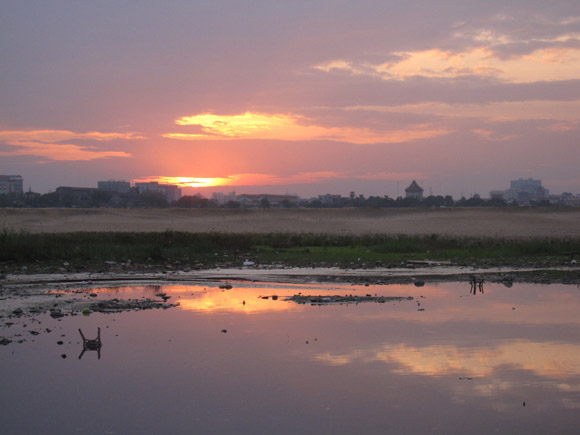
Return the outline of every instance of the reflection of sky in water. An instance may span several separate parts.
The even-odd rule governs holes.
[[[58,321],[47,316],[38,318],[52,331],[0,349],[0,365],[5,385],[0,401],[0,419],[12,433],[64,433],[77,431],[127,433],[193,432],[206,433],[407,433],[428,432],[451,433],[575,433],[580,405],[580,291],[575,286],[486,285],[484,294],[470,295],[468,284],[446,283],[421,287],[401,285],[382,286],[254,283],[232,282],[232,290],[219,289],[218,285],[120,288],[113,290],[119,297],[138,298],[165,291],[181,308],[115,314],[68,317]],[[298,294],[412,296],[415,300],[380,304],[313,306],[284,301],[284,296]],[[78,360],[82,347],[77,330],[80,326],[89,337],[101,326],[103,343],[101,360],[91,351]],[[64,346],[55,345],[63,334]]]

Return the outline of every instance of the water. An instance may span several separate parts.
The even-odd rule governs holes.
[[[576,286],[486,285],[483,293],[470,294],[470,284],[448,283],[418,287],[406,285],[365,286],[309,284],[252,284],[233,282],[231,291],[220,289],[217,282],[202,286],[129,287],[97,290],[99,298],[152,296],[161,291],[180,303],[178,308],[66,317],[59,320],[43,314],[11,328],[1,327],[0,336],[21,328],[26,342],[0,346],[1,391],[0,396],[0,422],[2,434],[100,433],[128,434],[169,433],[301,434],[420,433],[576,433],[580,418],[580,292]],[[413,296],[411,301],[314,306],[284,301],[284,296],[297,294]],[[78,328],[91,339],[101,327],[102,352],[87,350],[79,360],[83,347]],[[42,332],[32,336],[29,330]]]

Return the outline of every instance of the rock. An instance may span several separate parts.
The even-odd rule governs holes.
[[[17,308],[13,310],[12,313],[13,314],[17,316],[19,316],[23,314],[23,310],[21,308]]]
[[[420,280],[418,281],[417,281],[413,284],[417,287],[421,287],[425,285],[425,282]]]
[[[67,355],[66,354],[62,354],[60,355],[62,359],[66,359],[67,357]]]
[[[0,339],[0,345],[7,345],[13,341],[10,340],[5,338],[1,338],[3,339]]]
[[[222,328],[221,333],[227,333],[227,329],[223,329]]]
[[[54,311],[51,311],[50,316],[53,318],[61,318],[65,316],[65,314],[60,311],[56,310],[52,310]]]
[[[58,346],[59,345],[63,345],[65,343],[62,341],[57,341]]]
[[[233,288],[233,286],[228,284],[226,285],[222,285],[218,287],[221,289],[229,290]]]

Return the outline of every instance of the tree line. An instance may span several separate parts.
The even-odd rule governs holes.
[[[497,207],[518,206],[517,201],[507,202],[501,199],[483,199],[478,195],[468,198],[463,197],[456,201],[450,195],[442,196],[429,196],[422,199],[382,196],[372,196],[366,197],[362,195],[346,197],[334,196],[330,198],[322,197],[311,199],[304,199],[295,203],[285,200],[279,203],[272,204],[266,197],[254,204],[243,204],[235,200],[231,200],[224,204],[220,204],[213,200],[194,195],[187,195],[174,202],[169,203],[163,194],[154,192],[132,192],[124,194],[96,190],[81,198],[56,192],[42,194],[31,192],[20,194],[0,194],[0,207],[48,208],[53,207],[62,207],[95,208],[101,207],[120,208],[166,208],[170,207],[183,208],[239,208],[243,207],[260,208],[333,208],[356,207],[381,208],[446,207]],[[547,206],[551,204],[547,201],[533,202],[530,205]]]

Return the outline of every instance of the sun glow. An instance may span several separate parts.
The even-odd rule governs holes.
[[[255,173],[233,174],[226,177],[209,177],[204,178],[198,177],[172,176],[155,176],[145,177],[131,180],[134,182],[157,182],[161,184],[170,184],[184,187],[199,188],[221,186],[252,186],[302,184],[314,183],[327,180],[348,179],[371,180],[388,180],[390,181],[404,179],[425,179],[425,174],[418,172],[372,172],[361,174],[355,174],[342,172],[326,171],[321,171],[317,172],[302,172],[286,176],[280,176],[272,174],[261,174]]]
[[[211,178],[185,177],[179,176],[175,177],[167,176],[158,176],[156,177],[147,177],[133,180],[133,182],[157,182],[161,184],[167,184],[176,185],[180,187],[190,187],[197,188],[219,186],[230,185],[234,179],[228,178],[219,178],[221,177]]]

